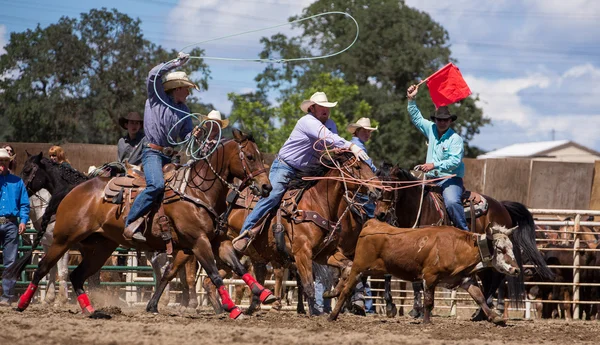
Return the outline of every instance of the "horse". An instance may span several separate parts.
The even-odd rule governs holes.
[[[483,233],[488,224],[494,223],[509,228],[518,226],[512,237],[512,241],[515,247],[515,254],[522,273],[523,271],[522,263],[530,263],[536,266],[537,273],[544,279],[552,280],[554,275],[547,265],[542,254],[536,246],[536,240],[535,226],[532,215],[523,204],[511,201],[504,201],[500,202],[488,196],[483,195],[489,205],[487,213],[471,222],[470,227],[476,226],[471,231],[475,233]],[[391,218],[397,227],[410,227],[416,225],[425,226],[433,224],[448,224],[449,220],[446,210],[440,197],[430,192],[425,192],[420,188],[405,188],[392,191],[384,191],[384,198],[392,201],[379,207],[376,217],[381,220]],[[504,280],[504,276],[495,271],[485,270],[479,274],[484,286],[484,295],[489,306],[491,305],[493,294],[500,286]],[[512,300],[519,302],[523,300],[525,290],[522,274],[515,278],[508,279]],[[419,180],[407,170],[394,166],[389,173],[392,180],[399,181],[408,181],[416,186]],[[423,314],[420,305],[420,297],[421,285],[413,283],[414,296],[414,308],[410,315],[417,318]],[[481,307],[473,316],[473,320],[478,321],[486,319]],[[387,294],[390,298],[385,304],[391,304],[391,294]]]
[[[271,262],[275,268],[291,267],[293,261],[297,269],[301,284],[299,286],[307,296],[310,315],[318,315],[317,311],[314,307],[314,288],[312,268],[313,261],[333,266],[349,273],[348,264],[352,262],[346,257],[352,257],[360,229],[357,228],[354,218],[349,210],[358,206],[347,194],[357,192],[362,186],[361,182],[375,180],[374,185],[379,181],[367,164],[358,160],[345,151],[330,158],[323,157],[323,164],[317,164],[292,177],[287,187],[289,190],[304,191],[296,209],[307,215],[307,211],[320,221],[314,222],[298,219],[299,212],[290,217],[280,217],[286,233],[283,254],[271,231],[261,231],[247,251],[247,255],[256,263],[264,263]],[[242,206],[232,203],[232,209],[229,214],[228,225],[231,237],[238,235],[248,211]],[[178,255],[174,261],[172,271],[176,271],[187,259],[184,255]],[[371,198],[375,199],[379,197],[380,191],[372,184],[367,187]],[[275,296],[281,296],[281,285],[275,286]],[[256,310],[256,298],[255,296],[248,312]],[[264,282],[264,274],[257,272],[257,280]],[[263,224],[263,229],[269,229],[272,219]],[[322,222],[330,225],[324,227],[318,226]],[[322,178],[318,180],[312,180],[317,176]]]
[[[272,188],[262,165],[262,155],[252,138],[235,129],[232,140],[221,142],[211,157],[194,162],[190,165],[188,184],[184,191],[172,202],[164,204],[164,213],[172,222],[172,243],[175,248],[192,252],[218,288],[224,306],[233,320],[241,316],[241,310],[233,303],[218,273],[213,252],[213,244],[221,248],[219,253],[252,288],[254,293],[260,294],[262,303],[272,303],[274,299],[270,291],[258,284],[253,277],[247,274],[236,256],[230,243],[224,243],[223,235],[218,232],[218,214],[224,210],[227,187],[235,177],[242,179],[258,195],[266,196]],[[135,247],[142,250],[166,250],[167,243],[157,236],[148,236],[147,243],[136,243],[126,240],[123,236],[125,218],[121,212],[121,205],[105,202],[102,195],[109,178],[97,177],[76,186],[62,201],[57,209],[54,241],[47,255],[40,261],[29,286],[18,302],[17,311],[24,311],[28,306],[40,280],[66,251],[76,243],[80,243],[83,260],[69,276],[83,313],[94,318],[106,318],[110,316],[94,310],[83,287],[86,279],[98,270],[119,244]],[[160,290],[165,289],[165,280],[161,279]]]

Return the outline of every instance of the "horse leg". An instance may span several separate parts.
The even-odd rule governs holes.
[[[180,269],[185,263],[188,260],[189,256],[182,251],[178,251],[173,259],[173,263],[168,266],[160,280],[159,284],[152,296],[146,307],[146,311],[156,314],[158,313],[158,303],[166,287],[175,276]]]
[[[297,304],[297,314],[301,314],[305,315],[306,311],[304,307],[304,288],[302,283],[301,278],[297,271],[296,270],[295,274],[297,285],[297,293],[298,297]]]
[[[275,266],[275,263],[273,269],[273,274],[275,282],[274,289],[274,294],[277,299],[271,306],[271,310],[278,311],[282,310],[282,301],[284,292],[283,285],[285,270],[282,266]],[[264,280],[261,281],[259,275],[260,270],[258,270],[255,265],[255,270],[258,283],[264,283]],[[265,279],[267,273],[265,264]]]
[[[45,304],[51,304],[55,301],[56,293],[57,267],[55,264],[50,270],[46,278],[47,278],[46,295],[44,301]],[[44,254],[48,252],[49,246],[47,245],[43,245]]]
[[[236,319],[242,315],[241,309],[235,305],[228,292],[219,273],[215,260],[210,242],[203,234],[197,240],[195,245],[193,251],[200,264],[204,269],[214,285],[217,287],[217,290],[221,298],[221,303],[226,312],[230,312],[229,317],[232,319]],[[242,268],[244,267],[236,260]]]
[[[47,253],[38,264],[38,266],[29,285],[21,297],[20,297],[18,305],[16,309],[18,311],[24,311],[29,305],[35,293],[42,278],[47,275],[47,274],[60,258],[68,249],[67,243],[55,241],[50,247]]]
[[[388,274],[384,274],[384,297],[386,304],[386,316],[390,318],[393,318],[397,313],[397,308],[395,304],[393,303],[393,299],[391,291],[391,283],[392,275]]]
[[[197,262],[193,256],[190,256],[188,260],[185,264],[185,279],[187,288],[189,292],[188,293],[189,299],[187,307],[194,310],[198,307],[198,300],[196,292],[196,275],[198,268]]]
[[[352,267],[352,261],[347,258],[340,252],[336,252],[335,254],[330,256],[327,261],[327,265],[338,268],[340,271],[340,276],[338,282],[334,288],[323,293],[323,298],[329,299],[333,298],[338,297],[348,277]]]
[[[60,305],[64,305],[68,303],[69,290],[68,285],[68,281],[67,283],[69,272],[69,263],[70,255],[68,250],[58,261],[56,267],[57,265],[59,287],[57,303]]]
[[[210,277],[205,277],[202,284],[206,294],[206,297],[214,310],[215,314],[220,314],[224,312],[224,310],[221,303],[217,297],[217,289],[215,285],[211,281]],[[220,278],[224,278],[232,272],[228,270],[222,269],[219,272]]]
[[[399,292],[400,298],[400,307],[398,310],[398,316],[404,316],[404,306],[403,306],[405,302],[407,282],[401,281],[399,284],[400,294]],[[387,306],[387,299],[386,301],[386,308]],[[390,292],[390,298],[391,296],[391,290]]]
[[[490,308],[485,297],[481,290],[473,280],[470,279],[461,285],[461,287],[468,292],[473,299],[478,303],[480,307],[487,317],[487,320],[492,322],[497,325],[505,326],[505,320],[499,315]]]
[[[157,290],[160,284],[161,277],[165,274],[165,272],[169,266],[167,254],[166,253],[145,251],[144,254],[147,259],[152,267],[155,280],[155,285],[154,289]],[[161,298],[159,303],[163,306],[167,306],[169,302],[169,298],[170,290],[168,283],[164,290],[163,294],[164,298]]]
[[[409,312],[409,316],[410,316],[416,319],[422,317],[423,317],[423,306],[421,301],[421,297],[423,289],[423,282],[421,281],[415,281],[417,282],[412,282],[412,286],[414,295],[413,305],[413,309]]]
[[[361,277],[362,273],[358,273],[358,270],[356,266],[354,266],[351,271],[341,291],[335,306],[329,317],[329,321],[335,321],[337,318],[342,308],[347,300],[350,296],[353,291],[356,284]],[[310,303],[309,306],[310,309]]]
[[[310,255],[310,250],[304,250],[294,254],[295,258],[297,269],[298,274],[300,278],[304,293],[307,299],[309,310],[309,315],[314,316],[320,315],[320,311],[316,308],[315,289],[313,275],[311,253]]]
[[[84,292],[84,286],[85,280],[98,272],[112,254],[114,250],[118,247],[118,244],[109,239],[97,234],[89,237],[83,241],[80,251],[83,258],[81,262],[70,275],[70,279],[78,301],[83,313],[93,318],[110,318],[110,316],[102,313],[97,313],[91,305],[88,295]]]
[[[484,270],[480,275],[481,281],[484,289],[483,293],[487,303],[488,307],[492,306],[494,292],[499,288],[500,284],[505,280],[503,275],[492,270]],[[481,307],[472,315],[471,321],[483,321],[487,319],[486,315]]]
[[[257,282],[262,285],[265,281],[267,273],[267,268],[265,263],[253,263],[254,272]],[[250,315],[257,310],[260,309],[260,300],[258,295],[253,294],[250,306],[246,312],[247,315]],[[279,302],[279,300],[276,296],[278,295],[274,294],[275,303]]]
[[[230,267],[231,267],[234,273],[241,277],[250,289],[253,295],[258,297],[261,304],[270,304],[276,301],[276,298],[270,290],[263,287],[263,285],[259,284],[253,276],[247,272],[245,268],[236,255],[230,240],[223,240],[218,248],[219,258]]]

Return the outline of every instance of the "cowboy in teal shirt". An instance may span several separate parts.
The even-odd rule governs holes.
[[[424,171],[427,177],[433,178],[453,175],[457,176],[439,182],[448,213],[455,226],[464,230],[468,230],[461,197],[464,190],[463,181],[465,167],[463,162],[464,150],[463,140],[450,126],[457,117],[451,114],[446,106],[439,107],[431,117],[432,121],[426,120],[419,110],[414,99],[419,88],[413,85],[407,90],[408,102],[408,109],[411,121],[429,140],[426,163],[421,165],[417,169]]]

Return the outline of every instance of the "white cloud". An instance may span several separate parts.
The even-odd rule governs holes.
[[[5,25],[0,24],[0,55],[2,55],[6,52],[4,48],[4,46],[8,44],[7,31],[7,29]]]

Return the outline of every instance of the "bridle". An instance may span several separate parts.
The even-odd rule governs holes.
[[[24,182],[24,184],[27,190],[33,194],[35,194],[37,193],[32,191],[34,190],[31,190],[30,185],[33,180],[35,177],[36,172],[39,170],[39,166],[36,164],[32,164],[32,167],[31,172],[28,177]]]
[[[230,189],[235,192],[239,195],[241,194],[240,190],[244,188],[245,185],[256,177],[266,172],[264,165],[260,168],[254,171],[251,170],[245,156],[243,150],[246,146],[236,141],[239,151],[239,157],[241,161],[245,176],[240,185],[239,188],[225,180],[214,168],[207,156],[203,159],[207,164],[210,169],[221,182],[222,182]]]

